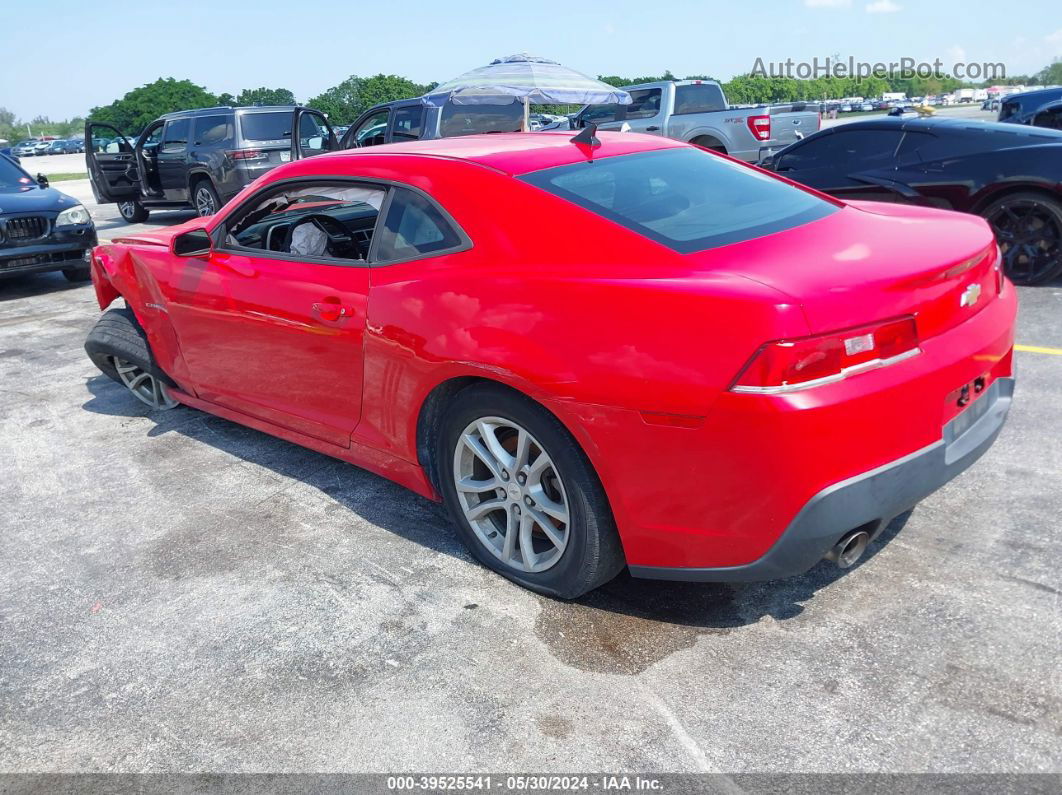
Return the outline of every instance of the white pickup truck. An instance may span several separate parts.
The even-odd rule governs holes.
[[[594,122],[602,130],[619,129],[626,123],[632,131],[660,135],[706,147],[749,162],[754,162],[820,129],[821,117],[818,104],[798,103],[741,108],[730,108],[719,83],[709,80],[686,80],[640,84],[623,88],[631,94],[633,102],[629,105],[593,105],[582,108],[572,123],[577,129]]]

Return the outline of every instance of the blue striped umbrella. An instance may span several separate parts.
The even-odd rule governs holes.
[[[475,69],[433,89],[424,99],[430,104],[440,107],[448,102],[458,105],[504,105],[520,102],[527,104],[631,104],[629,93],[561,65],[551,60],[522,53],[499,59],[486,66]]]

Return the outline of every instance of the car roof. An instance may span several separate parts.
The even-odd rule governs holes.
[[[1042,143],[1046,141],[1036,139],[1049,139],[1048,142],[1062,141],[1062,132],[1041,128],[1015,124],[956,118],[930,118],[904,119],[897,117],[884,117],[847,123],[830,128],[834,132],[856,129],[881,129],[898,128],[906,131],[939,132],[950,134],[975,136],[993,133],[1004,134],[1029,139],[1028,143]]]
[[[602,145],[591,149],[571,142],[574,134],[570,130],[526,133],[495,133],[436,139],[396,143],[336,152],[324,157],[353,157],[383,155],[411,155],[439,157],[466,161],[486,166],[511,175],[520,175],[552,167],[584,162],[588,159],[588,151],[592,151],[591,159],[673,148],[686,148],[687,144],[661,137],[634,133],[600,131],[596,134]]]
[[[286,105],[266,106],[241,106],[237,107],[227,106],[220,106],[182,110],[161,115],[158,120],[165,120],[188,116],[213,115],[229,112],[257,112],[261,111],[268,112],[284,111],[293,112],[297,106],[293,105]]]

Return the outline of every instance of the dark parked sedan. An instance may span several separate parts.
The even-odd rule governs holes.
[[[1033,284],[1047,281],[1062,273],[1062,131],[1018,125],[947,119],[913,119],[879,118],[821,130],[764,160],[761,165],[788,178],[843,199],[909,203],[973,213],[986,218],[993,227],[1002,250],[1007,274],[1016,283]]]
[[[84,281],[90,277],[88,261],[92,249],[97,243],[95,228],[87,210],[74,199],[49,187],[46,177],[33,178],[10,158],[0,155],[0,278],[21,273],[61,270],[69,281]]]

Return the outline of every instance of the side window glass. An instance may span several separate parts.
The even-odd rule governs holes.
[[[921,161],[923,159],[920,153],[936,141],[936,137],[928,133],[909,131],[904,134],[896,153],[897,162],[902,164]]]
[[[353,136],[353,140],[356,146],[370,146],[384,144],[389,111],[385,109],[370,116],[357,128]]]
[[[721,89],[716,85],[707,83],[681,85],[676,88],[675,105],[674,114],[689,114],[725,110],[724,98]]]
[[[419,256],[441,252],[460,246],[461,238],[434,205],[416,192],[399,188],[395,192],[383,225],[379,232],[380,238],[375,259],[381,262],[414,258]]]
[[[302,151],[311,154],[329,150],[330,146],[330,140],[329,131],[322,117],[315,113],[305,112],[299,116],[299,137]]]
[[[237,249],[268,252],[315,260],[329,260],[341,264],[365,264],[386,190],[380,186],[328,183],[315,185],[299,185],[266,192],[262,197],[242,207],[226,225],[225,247]]]
[[[837,158],[850,166],[873,167],[892,161],[903,134],[900,130],[859,130],[845,131],[841,130],[832,136]]]
[[[221,115],[199,117],[195,119],[195,127],[194,138],[196,146],[217,146],[233,140],[234,134],[232,118]]]
[[[616,120],[619,110],[621,106],[616,104],[609,105],[591,106],[580,115],[579,119],[583,124],[592,123],[598,124]]]
[[[658,89],[646,89],[630,92],[632,99],[632,104],[625,106],[620,106],[624,114],[623,118],[629,119],[653,118],[659,113],[661,104],[662,90]]]
[[[165,126],[160,151],[162,153],[178,153],[183,152],[187,149],[190,121],[187,117],[168,121]]]
[[[1052,129],[1062,129],[1062,105],[1039,112],[1036,116],[1033,123],[1037,126]]]
[[[424,110],[420,105],[400,108],[395,110],[393,119],[392,136],[392,141],[415,140],[421,138],[421,127]]]
[[[780,155],[776,162],[775,169],[780,172],[792,170],[810,169],[824,167],[829,163],[832,140],[837,134],[833,134],[809,140],[793,147]]]

